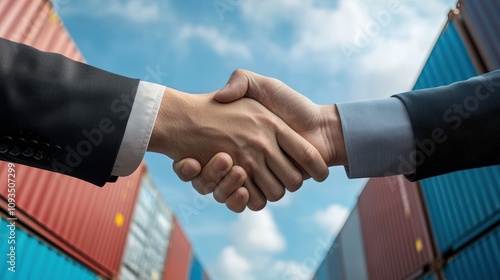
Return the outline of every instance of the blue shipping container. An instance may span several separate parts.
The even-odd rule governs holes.
[[[2,231],[0,234],[0,254],[3,258],[0,262],[0,279],[4,280],[13,279],[19,280],[26,279],[59,279],[63,280],[68,279],[99,279],[93,272],[57,250],[40,241],[23,230],[15,228],[15,243],[8,244],[8,238],[11,233],[7,221],[2,218],[0,221],[0,228]],[[10,246],[15,246],[15,272],[8,271],[10,264],[7,262],[10,254]]]
[[[500,275],[500,227],[497,228],[464,249],[447,264],[444,269],[444,279],[454,279],[459,280],[464,279],[497,279]]]
[[[442,253],[455,250],[487,227],[498,220],[500,212],[500,167],[497,166],[453,173],[428,179],[421,181],[424,199],[428,208],[431,224],[439,249]],[[440,86],[467,79],[478,74],[464,44],[452,20],[450,20],[447,27],[440,37],[434,48],[417,81],[414,89],[419,89]]]
[[[203,268],[201,264],[196,257],[193,257],[192,261],[191,262],[191,266],[189,279],[192,280],[202,280],[204,279]]]
[[[469,56],[466,48],[457,30],[453,21],[449,21],[445,30],[441,35],[433,49],[414,87],[414,90],[441,86],[464,80],[478,75],[472,61]]]
[[[319,267],[314,278],[316,280],[327,280],[329,279],[328,272],[327,263],[327,259],[325,258]]]
[[[328,273],[329,280],[337,280],[344,279],[343,263],[344,261],[342,258],[342,248],[341,244],[340,237],[337,237],[327,255],[326,258]]]
[[[455,251],[478,234],[500,220],[500,166],[493,166],[491,167],[468,170],[444,175],[424,180],[421,183],[423,192],[430,216],[430,220],[433,228],[439,250],[442,252]]]

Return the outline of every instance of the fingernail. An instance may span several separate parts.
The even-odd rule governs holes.
[[[225,162],[222,158],[218,157],[218,159],[217,157],[213,163],[213,171],[218,172],[220,172],[226,170],[227,166],[226,161]]]
[[[193,175],[194,171],[188,164],[184,164],[181,169],[181,171],[184,175],[189,176]]]

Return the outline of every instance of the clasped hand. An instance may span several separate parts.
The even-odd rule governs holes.
[[[345,150],[342,137],[340,121],[335,105],[319,106],[278,80],[266,77],[244,70],[236,70],[224,88],[217,92],[200,95],[192,95],[171,89],[166,90],[150,141],[149,150],[162,153],[174,159],[174,170],[183,181],[192,181],[194,189],[203,195],[212,193],[217,201],[226,204],[228,208],[235,212],[242,212],[246,207],[257,212],[266,206],[267,201],[277,201],[285,195],[286,190],[293,192],[300,188],[304,179],[311,177],[317,181],[323,181],[328,175],[328,166],[346,164]]]

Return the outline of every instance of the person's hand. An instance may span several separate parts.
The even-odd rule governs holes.
[[[282,119],[292,128],[316,147],[329,166],[340,165],[347,165],[347,160],[339,116],[335,105],[319,106],[278,80],[259,75],[245,70],[235,70],[226,86],[215,95],[215,99],[220,102],[231,102],[245,96],[255,99]],[[237,189],[235,185],[228,184],[228,180],[223,180],[225,173],[219,174],[206,174],[205,169],[210,170],[212,166],[206,165],[201,174],[193,174],[193,185],[207,184],[216,185],[215,189],[223,188],[227,192]],[[178,175],[179,166],[188,166],[196,162],[191,159],[186,159],[173,164]],[[229,201],[233,207],[235,201]],[[232,164],[228,160],[225,164]],[[228,159],[227,154],[224,158]]]
[[[291,160],[300,166],[315,179],[324,180],[328,174],[328,168],[317,150],[282,121],[254,100],[247,99],[239,100],[230,104],[222,104],[214,101],[214,94],[192,95],[167,88],[161,105],[151,138],[148,150],[162,153],[177,161],[184,158],[194,158],[204,167],[217,152],[226,152],[234,161],[235,165],[241,166],[244,170],[228,165],[229,169],[217,168],[212,161],[211,171],[202,172],[203,175],[225,171],[229,172],[228,182],[233,174],[237,181],[247,174],[247,179],[244,184],[249,196],[248,207],[252,210],[261,210],[265,205],[267,200],[272,201],[279,200],[285,193],[285,189],[293,191],[301,187],[302,175]],[[200,194],[212,193],[217,185],[206,183],[202,186],[194,186]],[[232,192],[226,195],[244,201],[246,193],[239,188],[235,188],[236,193]],[[228,198],[223,193],[224,200],[219,202],[225,202]]]

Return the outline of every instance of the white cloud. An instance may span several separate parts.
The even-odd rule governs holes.
[[[238,253],[234,247],[225,247],[221,253],[218,260],[215,268],[217,276],[221,279],[244,280],[252,280],[256,279],[251,275],[251,265],[249,261]]]
[[[349,94],[351,100],[388,97],[392,94],[410,89],[423,62],[441,29],[450,5],[443,4],[447,1],[432,1],[395,0],[382,2],[365,0],[339,0],[338,5],[331,7],[320,6],[315,0],[256,0],[243,2],[241,8],[243,16],[249,25],[256,26],[254,37],[260,39],[248,41],[258,42],[269,56],[265,59],[272,59],[297,71],[309,72],[313,71],[333,78],[341,76],[347,85],[345,94]],[[287,23],[292,33],[290,43],[286,45],[280,44],[281,37],[280,30],[273,28]],[[353,55],[345,54],[346,46],[355,46]],[[326,89],[334,93],[334,88]]]
[[[256,212],[246,211],[239,215],[237,220],[233,226],[233,235],[236,246],[246,252],[263,252],[274,253],[283,251],[286,246],[286,242],[283,236],[279,231],[276,225],[273,217],[271,211],[267,209]]]
[[[268,271],[269,279],[310,279],[313,273],[313,271],[307,268],[307,266],[302,265],[299,263],[294,261],[290,261],[276,260],[270,267]]]
[[[179,39],[185,41],[191,39],[200,39],[217,53],[223,56],[234,55],[244,59],[247,59],[251,58],[251,53],[249,47],[243,43],[237,42],[231,38],[227,35],[223,34],[216,28],[202,25],[198,25],[194,26],[189,24],[186,24],[180,28],[179,35]]]
[[[340,230],[344,224],[349,214],[349,210],[341,205],[334,204],[323,210],[320,210],[314,213],[313,218],[317,225],[326,231],[327,234],[331,236],[335,236]]]

